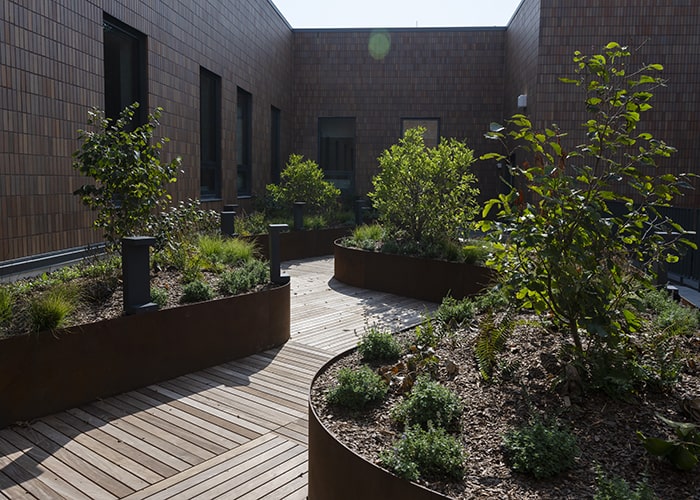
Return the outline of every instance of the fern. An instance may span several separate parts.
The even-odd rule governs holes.
[[[503,352],[506,343],[513,330],[513,321],[511,312],[506,313],[498,320],[492,310],[488,310],[479,325],[479,330],[476,338],[474,350],[478,368],[483,379],[487,381],[491,378],[496,361],[497,354]]]

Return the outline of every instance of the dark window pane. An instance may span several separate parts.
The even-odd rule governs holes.
[[[326,179],[334,183],[337,187],[346,192],[352,192],[354,183],[355,145],[355,118],[319,118],[319,166],[323,169]]]
[[[148,106],[146,101],[145,64],[146,58],[145,53],[146,47],[145,36],[137,31],[110,17],[105,14],[103,23],[104,31],[104,63],[105,85],[105,112],[107,117],[115,119],[125,107],[137,102],[141,105],[137,112],[134,125],[143,124],[146,120]]]
[[[237,193],[244,196],[251,195],[252,177],[251,133],[252,129],[252,95],[249,93],[239,88],[237,94],[237,114],[236,139],[237,161]]]
[[[221,145],[221,121],[220,117],[221,85],[220,77],[202,68],[200,73],[200,193],[202,198],[221,198]]]

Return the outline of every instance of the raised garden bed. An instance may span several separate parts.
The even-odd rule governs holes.
[[[97,322],[58,330],[0,340],[0,428],[17,421],[27,420],[83,404],[90,401],[134,389],[284,344],[290,337],[290,285],[286,285],[247,294]]]
[[[281,260],[283,261],[317,257],[333,254],[335,240],[346,236],[350,233],[350,229],[346,227],[340,228],[333,228],[313,230],[291,231],[280,234],[280,246]],[[261,234],[250,237],[257,245],[263,257],[269,259],[269,234]]]
[[[308,447],[309,461],[308,500],[332,499],[337,500],[354,500],[360,498],[429,500],[450,498],[412,482],[404,480],[374,464],[351,450],[331,433],[323,424],[312,403],[311,395],[309,401]],[[344,353],[327,362],[319,371],[311,385],[313,389],[317,377],[330,366],[337,363],[338,359],[348,354]]]
[[[494,271],[477,265],[368,251],[344,246],[337,241],[334,245],[334,277],[340,281],[353,286],[390,293],[439,303],[448,294],[457,299],[477,295],[487,288],[494,278]]]

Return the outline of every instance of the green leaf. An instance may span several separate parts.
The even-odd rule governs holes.
[[[674,449],[675,445],[673,442],[668,441],[658,438],[650,438],[644,437],[639,431],[638,434],[642,440],[644,448],[651,454],[655,456],[667,456]]]
[[[684,471],[688,471],[694,468],[698,462],[698,457],[684,446],[675,446],[667,455],[669,460],[679,469]]]

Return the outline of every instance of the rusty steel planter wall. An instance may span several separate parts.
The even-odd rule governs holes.
[[[285,232],[280,235],[280,249],[282,261],[301,259],[324,256],[333,254],[334,250],[334,242],[339,238],[349,235],[351,231],[349,228],[329,228],[331,229],[307,230]],[[269,259],[269,234],[259,234],[249,238],[255,242],[263,257]]]
[[[348,448],[329,431],[320,420],[311,403],[309,403],[308,436],[308,500],[324,500],[328,499],[339,500],[387,500],[391,499],[430,500],[444,499],[449,498],[417,484],[400,478],[366,460]],[[314,378],[313,386],[317,377],[346,353],[335,357],[321,368]]]
[[[495,275],[492,270],[476,265],[421,258],[367,251],[343,246],[336,242],[334,248],[334,277],[340,281],[356,287],[392,293],[400,295],[439,303],[448,294],[457,299],[479,294],[492,283]]]
[[[258,352],[285,343],[290,337],[290,285],[286,284],[268,290],[93,323],[54,331],[0,340],[0,428],[21,420],[27,420],[76,406],[100,398],[134,389]]]

